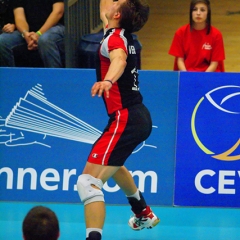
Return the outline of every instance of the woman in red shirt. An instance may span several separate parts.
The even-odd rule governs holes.
[[[222,35],[220,31],[211,25],[211,15],[210,0],[192,0],[190,6],[190,23],[183,26],[178,29],[175,34],[168,54],[175,56],[174,66],[174,70],[187,71],[212,72],[224,72],[224,63],[223,61],[225,58],[224,48]]]

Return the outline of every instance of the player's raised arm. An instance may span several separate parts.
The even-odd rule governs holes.
[[[103,28],[105,29],[108,24],[108,21],[106,17],[106,12],[108,8],[112,5],[113,0],[100,0],[100,19],[102,20],[103,24]]]

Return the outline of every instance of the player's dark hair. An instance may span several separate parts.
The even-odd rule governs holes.
[[[130,33],[139,31],[145,24],[147,22],[149,15],[150,8],[146,0],[126,0],[121,6],[119,10],[121,14],[121,18],[119,24],[121,28],[123,28]]]
[[[206,5],[208,9],[207,20],[206,19],[207,27],[207,34],[209,34],[211,29],[211,10],[210,1],[208,0],[192,0],[190,4],[190,12],[189,10],[190,24],[191,30],[192,30],[194,22],[193,21],[192,17],[192,13],[197,3],[202,3],[206,4]]]
[[[57,240],[59,235],[59,223],[57,217],[54,212],[50,209],[46,207],[40,206],[36,206],[31,209],[24,218],[22,227],[23,235],[25,240]]]

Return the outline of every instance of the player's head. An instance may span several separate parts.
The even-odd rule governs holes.
[[[119,10],[121,14],[121,15],[119,23],[120,27],[123,28],[130,33],[139,31],[145,24],[147,22],[149,15],[149,10],[150,12],[149,6],[146,0],[125,0],[121,5]]]
[[[194,24],[193,15],[193,11],[194,11],[197,4],[200,3],[204,3],[202,4],[206,5],[207,11],[207,16],[206,20],[207,28],[207,35],[210,31],[211,27],[211,10],[210,1],[208,0],[191,0],[190,7],[189,15],[190,21],[190,25],[192,30]]]
[[[23,235],[24,240],[57,240],[59,236],[59,223],[57,217],[54,212],[50,209],[46,207],[41,206],[37,206],[35,207],[34,207],[28,212],[23,221],[22,227]]]

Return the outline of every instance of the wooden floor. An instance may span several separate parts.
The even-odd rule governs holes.
[[[175,32],[179,27],[189,22],[189,8],[190,0],[148,0],[151,8],[151,12],[149,20],[142,30],[137,33],[138,38],[142,45],[141,58],[142,63],[141,68],[144,70],[172,70],[173,66],[173,57],[167,54]],[[219,29],[222,33],[224,42],[226,59],[225,62],[225,68],[226,72],[240,72],[240,29],[239,25],[240,21],[240,0],[211,0],[212,18],[212,25]]]

